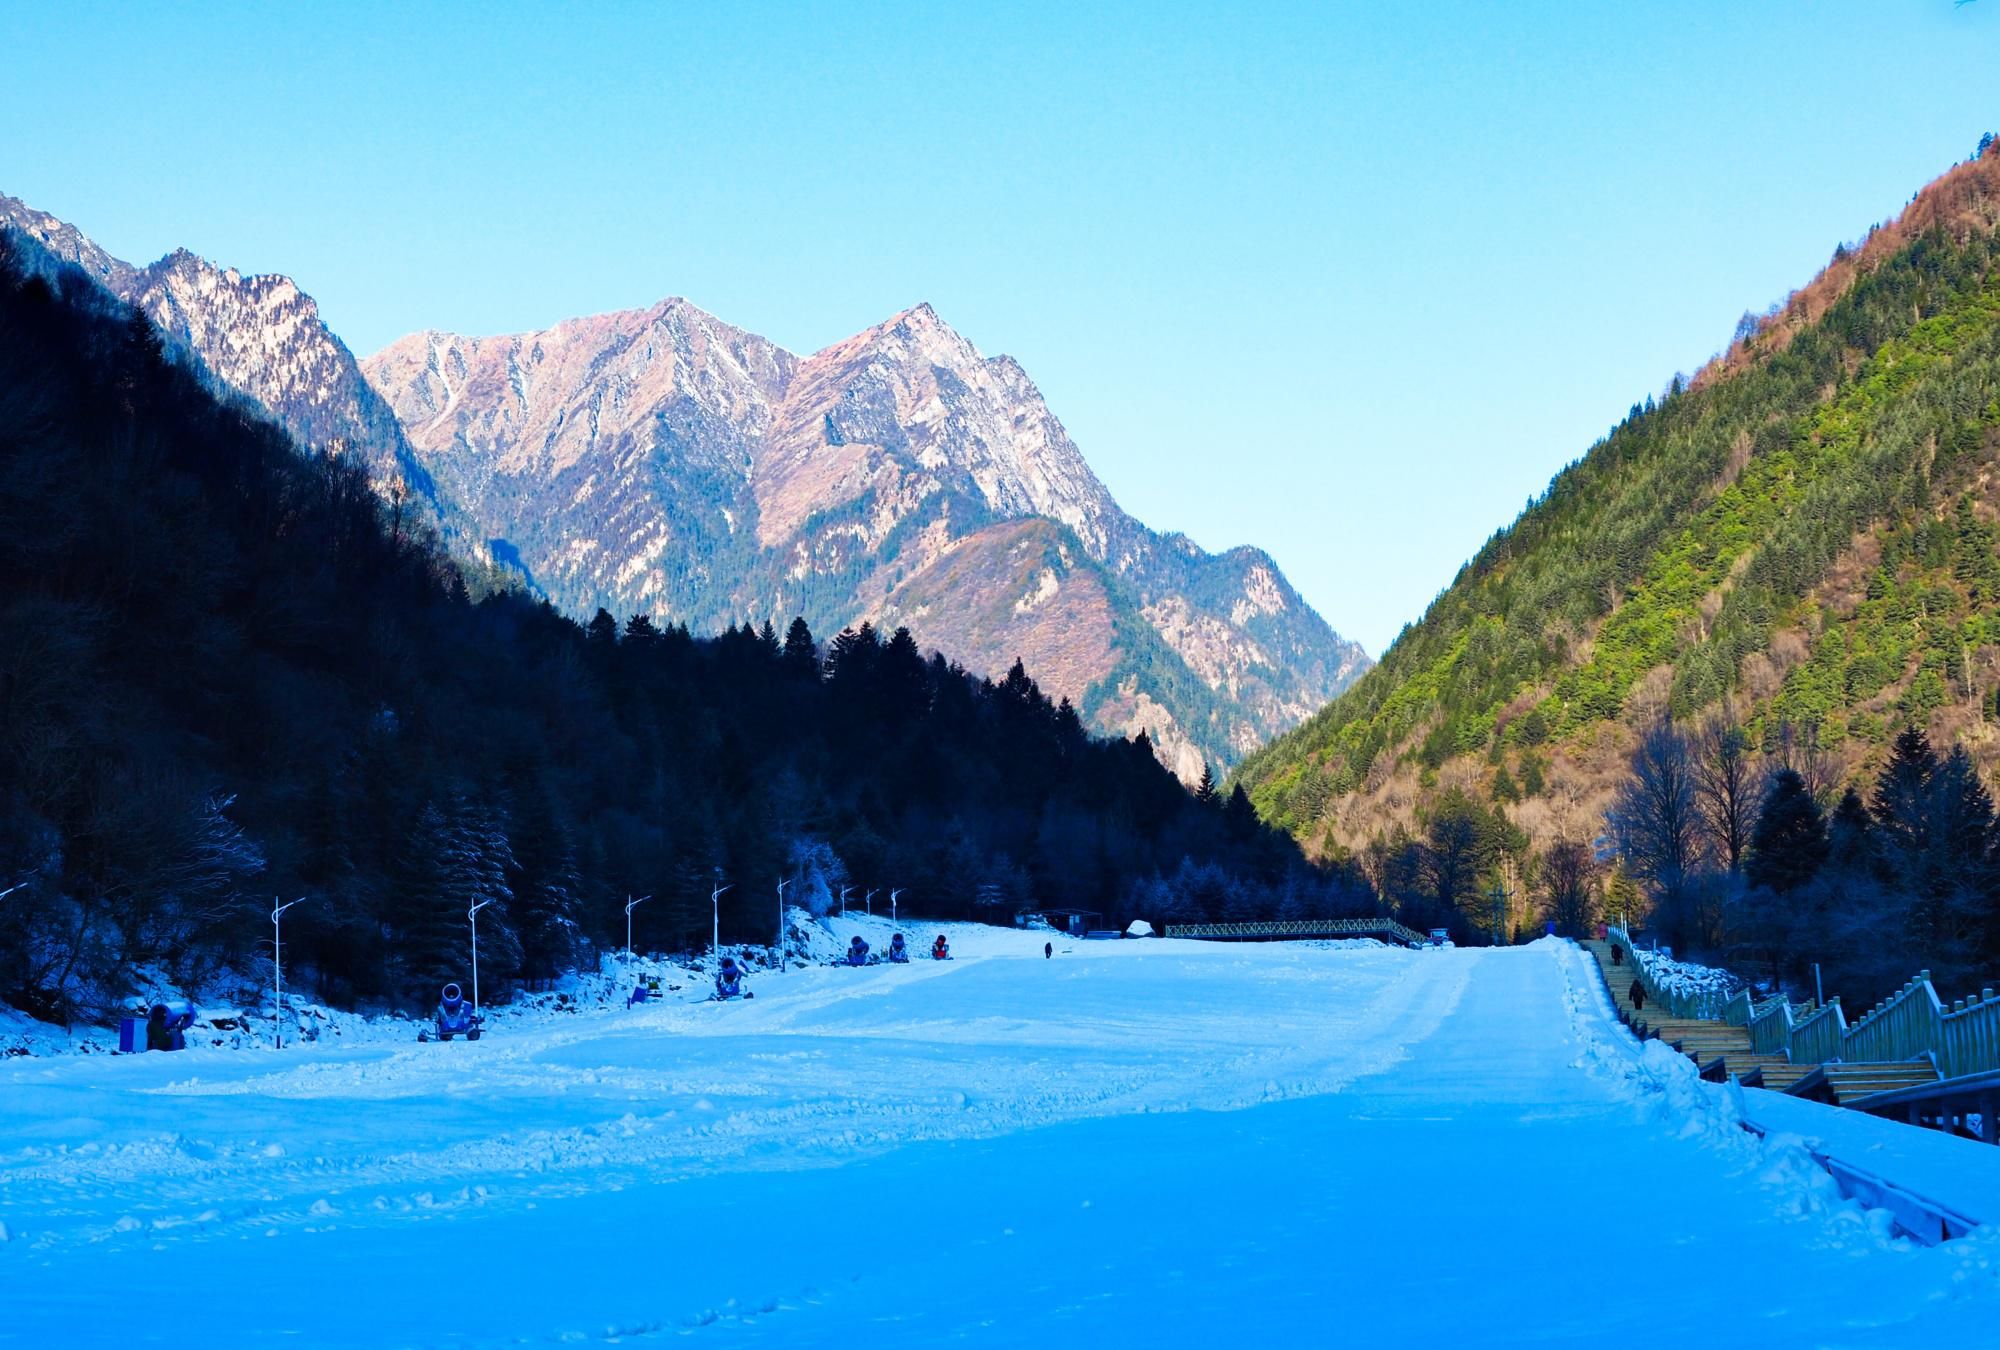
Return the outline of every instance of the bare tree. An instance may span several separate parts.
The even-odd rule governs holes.
[[[1607,823],[1631,874],[1666,899],[1677,899],[1689,877],[1701,861],[1703,828],[1699,811],[1694,758],[1685,735],[1666,718],[1659,719],[1644,732],[1630,760],[1631,776],[1620,786],[1606,814]]]
[[[1587,933],[1595,919],[1597,907],[1595,893],[1596,863],[1588,845],[1579,840],[1561,839],[1550,846],[1541,861],[1538,888],[1545,917],[1555,924],[1558,933],[1579,938]]]
[[[1762,777],[1750,761],[1748,737],[1730,709],[1724,708],[1705,723],[1694,742],[1693,767],[1697,804],[1705,831],[1718,857],[1731,873],[1740,872],[1756,820],[1762,793]]]
[[[1799,774],[1809,793],[1824,807],[1836,783],[1836,768],[1819,743],[1819,724],[1815,721],[1796,723],[1786,720],[1779,723],[1773,757],[1776,769],[1789,769]]]

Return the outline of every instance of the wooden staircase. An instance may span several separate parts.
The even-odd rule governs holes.
[[[1641,1039],[1658,1038],[1694,1061],[1704,1078],[1720,1082],[1735,1078],[1747,1086],[1757,1086],[1848,1106],[1874,1093],[1901,1089],[1938,1080],[1937,1070],[1928,1062],[1796,1064],[1785,1054],[1759,1054],[1753,1051],[1748,1029],[1715,1020],[1670,1017],[1650,1002],[1641,1009],[1628,997],[1634,976],[1629,952],[1622,963],[1614,964],[1609,941],[1589,940],[1580,944],[1598,960],[1620,1015]]]
[[[1873,1094],[1912,1088],[1939,1081],[1938,1071],[1927,1059],[1884,1063],[1831,1063],[1815,1067],[1785,1090],[1793,1094],[1842,1106],[1862,1105]]]

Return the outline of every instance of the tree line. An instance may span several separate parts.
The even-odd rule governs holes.
[[[1925,968],[1946,997],[1974,994],[2000,970],[2000,827],[1990,793],[1964,745],[1939,753],[1920,728],[1904,727],[1872,782],[1838,784],[1810,729],[1786,739],[1778,755],[1752,766],[1741,729],[1719,715],[1692,733],[1663,718],[1644,731],[1606,820],[1621,863],[1633,884],[1623,901],[1666,941],[1810,990],[1815,963],[1827,993],[1839,992],[1850,1007],[1867,1007]]]
[[[652,896],[633,916],[641,948],[706,946],[715,885],[725,942],[771,941],[781,878],[795,901],[823,910],[847,887],[902,887],[904,912],[1001,920],[1036,905],[1100,910],[1105,922],[1373,913],[1376,897],[1355,868],[1311,864],[1287,836],[1261,826],[1242,792],[1189,791],[1161,766],[1145,738],[1099,740],[1019,666],[993,681],[864,625],[820,642],[801,619],[784,633],[743,623],[710,638],[644,615],[581,622],[469,573],[382,501],[355,463],[302,453],[255,409],[214,395],[165,351],[154,328],[75,272],[33,277],[0,238],[0,1001],[55,1020],[103,1014],[146,971],[189,985],[228,971],[251,979],[268,958],[272,899],[307,898],[285,916],[286,977],[342,1005],[419,1004],[463,970],[468,907],[479,900],[483,988],[552,977],[624,940],[627,897]]]

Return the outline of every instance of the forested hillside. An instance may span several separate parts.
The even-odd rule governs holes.
[[[1093,740],[1068,704],[1052,704],[1020,667],[996,684],[919,651],[907,633],[846,632],[822,648],[800,623],[788,635],[742,626],[708,641],[639,616],[580,625],[516,594],[474,599],[435,543],[398,526],[353,457],[308,456],[242,403],[224,404],[163,351],[157,329],[74,270],[37,276],[0,245],[0,999],[54,1018],[100,1013],[143,964],[188,982],[221,965],[252,973],[268,951],[270,897],[307,898],[286,920],[287,974],[334,1001],[411,1001],[460,968],[470,901],[493,901],[481,917],[482,978],[550,976],[623,933],[623,899],[645,893],[640,945],[664,949],[705,940],[712,882],[734,883],[722,906],[725,939],[770,940],[779,878],[795,878],[800,902],[823,904],[841,884],[903,887],[907,911],[1006,918],[1028,901],[1103,909],[1109,919],[1366,910],[1373,901],[1346,870],[1308,867],[1290,840],[1257,824],[1246,799],[1187,792],[1140,739]]]
[[[1989,769],[2000,751],[1990,727],[2000,683],[2000,486],[1993,469],[2000,438],[2000,148],[1986,140],[1977,155],[1921,191],[1899,218],[1837,252],[1822,276],[1763,316],[1746,315],[1724,356],[1643,403],[1489,542],[1365,677],[1306,724],[1248,759],[1237,772],[1264,817],[1330,854],[1423,828],[1442,802],[1470,805],[1538,845],[1594,836],[1639,728],[1662,715],[1689,723],[1720,716],[1743,731],[1752,757],[1769,763],[1808,740],[1837,780],[1878,763],[1900,727],[1915,723],[1943,743],[1960,740]]]

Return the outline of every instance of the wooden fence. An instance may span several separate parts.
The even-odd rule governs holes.
[[[2000,1070],[2000,998],[1988,987],[1975,999],[1959,999],[1948,1007],[1937,995],[1925,970],[1850,1026],[1837,996],[1820,1008],[1795,1009],[1784,995],[1754,1005],[1746,990],[1727,998],[1711,991],[1676,991],[1659,982],[1651,955],[1637,948],[1623,929],[1611,927],[1607,937],[1625,948],[1648,998],[1674,1017],[1711,1019],[1747,1027],[1755,1054],[1786,1053],[1794,1064],[1893,1062],[1932,1057],[1942,1079]]]

